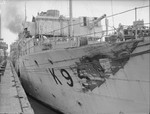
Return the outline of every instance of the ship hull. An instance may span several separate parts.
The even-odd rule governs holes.
[[[20,57],[17,63],[18,71],[20,73],[20,77],[23,85],[27,93],[39,100],[62,112],[66,114],[139,114],[145,114],[149,113],[149,86],[150,82],[149,78],[150,73],[149,70],[150,64],[149,66],[150,59],[149,61],[150,54],[148,50],[150,49],[149,38],[148,39],[138,43],[137,47],[132,51],[132,56],[127,60],[123,66],[119,68],[116,72],[110,73],[108,77],[105,78],[105,82],[101,83],[101,84],[96,80],[94,84],[87,87],[84,83],[90,81],[85,78],[81,78],[77,69],[78,65],[77,63],[80,63],[83,56],[93,56],[97,52],[95,48],[99,46],[87,46],[76,48],[65,49],[55,50],[49,50],[34,54],[27,55]],[[106,53],[110,54],[108,49],[101,47],[101,53]]]

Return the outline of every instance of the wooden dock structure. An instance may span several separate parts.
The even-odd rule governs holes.
[[[29,102],[25,92],[21,84],[17,74],[11,62],[11,61],[8,60],[6,64],[6,62],[3,62],[5,63],[0,65],[0,114],[13,114],[34,114],[34,112]]]

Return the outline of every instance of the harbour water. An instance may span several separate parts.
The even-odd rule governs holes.
[[[36,100],[29,96],[28,95],[28,99],[30,103],[32,108],[33,108],[35,114],[61,114],[57,112],[56,112],[50,108],[45,106]]]

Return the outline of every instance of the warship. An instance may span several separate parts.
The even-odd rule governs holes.
[[[149,89],[150,79],[149,81],[150,74],[149,70],[150,44],[150,28],[144,25],[144,22],[140,20],[134,22],[132,26],[127,26],[119,25],[115,32],[108,36],[108,31],[107,17],[105,14],[100,17],[85,17],[73,18],[70,10],[70,18],[68,18],[59,14],[59,10],[49,10],[46,12],[42,12],[32,19],[32,22],[25,22],[23,25],[23,31],[18,34],[19,38],[15,43],[11,45],[11,53],[13,62],[26,92],[33,97],[42,102],[65,114],[149,114]],[[103,29],[101,22],[104,18],[106,21],[106,30]],[[72,8],[70,0],[70,9]]]

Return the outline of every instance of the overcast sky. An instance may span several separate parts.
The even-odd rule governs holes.
[[[73,8],[73,15],[74,17],[85,16],[99,17],[103,15],[103,14],[110,15],[124,11],[130,9],[137,7],[149,5],[149,0],[72,0]],[[17,19],[18,24],[19,23],[24,20],[25,8],[25,1],[23,0],[12,0],[10,1],[6,0],[6,2],[0,3],[1,4],[2,24],[2,38],[4,38],[4,41],[10,44],[17,39],[17,31],[19,30],[12,30],[14,24]],[[47,1],[39,0],[31,0],[33,1],[26,0],[26,7],[27,21],[31,21],[32,20],[32,16],[36,16],[37,12],[46,11],[50,9],[56,9],[60,10],[60,14],[67,16],[69,15],[68,4],[69,4],[68,0],[45,0]],[[135,18],[135,13],[134,11],[130,11],[130,12],[119,15],[114,17],[114,25],[116,28],[120,22],[124,25],[131,25],[133,22]],[[149,23],[149,8],[145,8],[137,10],[137,15],[138,19],[143,19],[145,23]],[[112,18],[109,18],[109,25],[112,26],[113,24]],[[16,19],[16,15],[20,17]],[[13,22],[13,23],[10,22],[14,21]]]

